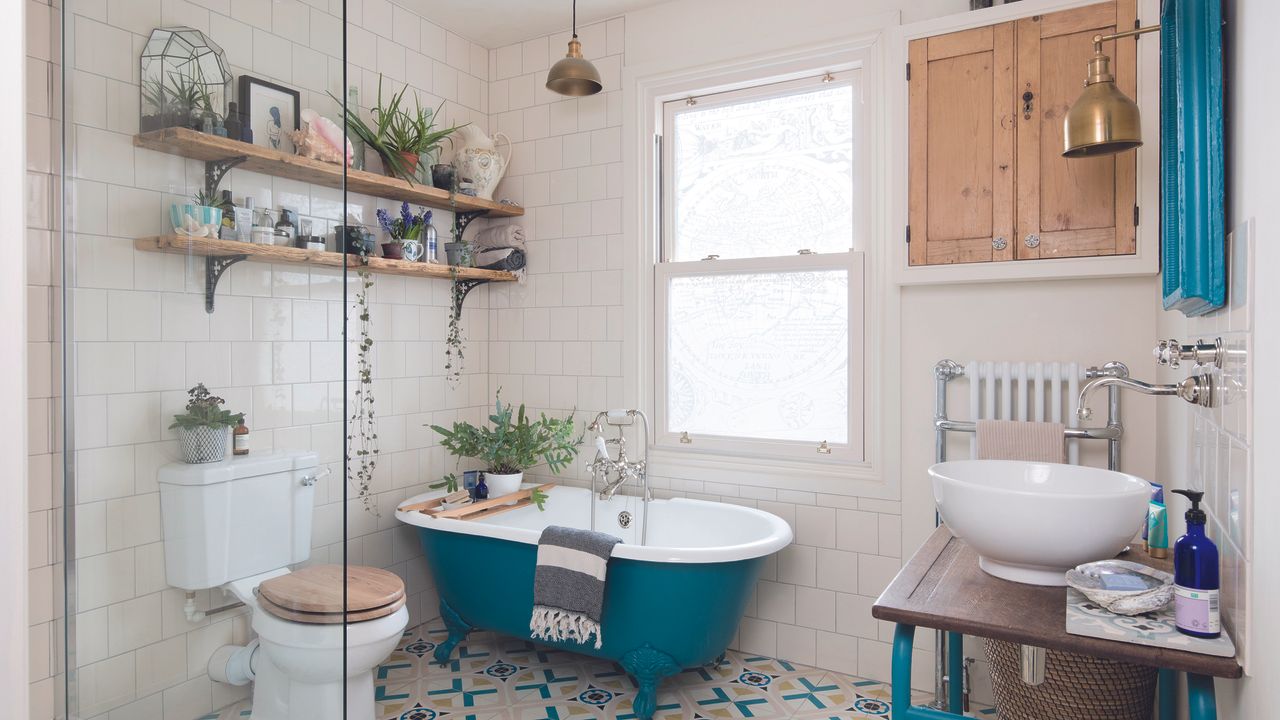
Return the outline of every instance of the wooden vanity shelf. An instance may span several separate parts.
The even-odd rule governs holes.
[[[322,266],[359,268],[363,264],[358,256],[334,252],[301,249],[287,246],[261,245],[234,241],[173,235],[162,235],[135,239],[135,248],[141,251],[200,256],[206,258],[206,312],[213,312],[215,291],[218,281],[227,268],[242,260]],[[516,280],[515,274],[504,271],[460,267],[452,269],[446,265],[371,257],[365,266],[371,273],[431,278],[452,279],[456,270],[456,278],[465,284],[467,293],[477,285],[489,282],[507,282]]]
[[[206,162],[206,189],[214,189],[227,170],[237,166],[250,171],[335,188],[343,188],[344,173],[341,166],[188,129],[174,127],[139,134],[134,137],[135,146]],[[454,195],[421,182],[411,183],[401,179],[349,168],[345,176],[347,191],[393,200],[404,201],[437,209],[495,217],[515,217],[525,214],[522,207],[461,195]]]

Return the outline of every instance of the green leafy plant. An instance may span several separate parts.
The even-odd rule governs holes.
[[[433,111],[420,105],[415,94],[415,109],[410,111],[404,99],[410,88],[406,86],[398,93],[393,93],[387,103],[383,103],[382,78],[380,74],[377,105],[370,110],[374,124],[366,123],[359,113],[359,108],[345,105],[330,92],[330,97],[344,108],[344,117],[348,130],[376,152],[393,174],[410,181],[420,164],[419,158],[410,163],[399,153],[426,154],[438,154],[442,142],[461,126],[436,129],[436,122],[443,107],[443,103]]]
[[[550,418],[540,412],[538,420],[531,420],[523,404],[515,411],[510,404],[503,405],[499,392],[495,405],[494,413],[489,416],[491,426],[477,427],[467,422],[457,421],[450,429],[435,424],[429,426],[442,437],[441,446],[458,458],[470,457],[480,460],[488,472],[495,474],[515,474],[544,462],[552,473],[558,474],[575,458],[584,436],[580,433],[574,438],[575,425],[572,412],[567,418]]]
[[[174,421],[168,429],[192,429],[200,427],[219,428],[239,426],[243,421],[244,413],[232,413],[222,407],[225,403],[225,399],[211,394],[202,382],[187,390],[189,398],[184,413],[174,414]]]

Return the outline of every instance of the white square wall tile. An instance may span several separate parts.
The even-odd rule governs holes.
[[[797,505],[795,509],[796,542],[802,545],[830,548],[836,547],[837,535],[837,518],[836,511],[830,508],[811,505]]]
[[[837,606],[836,602],[837,594],[833,591],[811,587],[797,586],[796,591],[796,624],[825,631],[837,631]]]

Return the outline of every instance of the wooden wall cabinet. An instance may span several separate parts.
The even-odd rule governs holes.
[[[1113,156],[1069,160],[1063,157],[1063,117],[1083,88],[1094,35],[1135,27],[1137,0],[1114,0],[1094,5],[914,40],[908,44],[909,121],[908,158],[909,195],[908,258],[911,266],[1129,254],[1136,253],[1136,154],[1128,152]],[[1120,89],[1132,98],[1136,90],[1136,39],[1104,42]]]

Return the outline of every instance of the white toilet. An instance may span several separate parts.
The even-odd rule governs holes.
[[[408,622],[403,584],[395,574],[369,567],[328,565],[308,567],[291,573],[288,566],[309,559],[318,456],[307,451],[253,454],[208,464],[168,464],[158,470],[168,584],[190,591],[221,587],[249,606],[257,638],[248,645],[219,648],[208,664],[211,679],[239,685],[254,681],[252,720],[374,720],[373,669],[391,654]],[[346,714],[341,713],[345,688]]]

